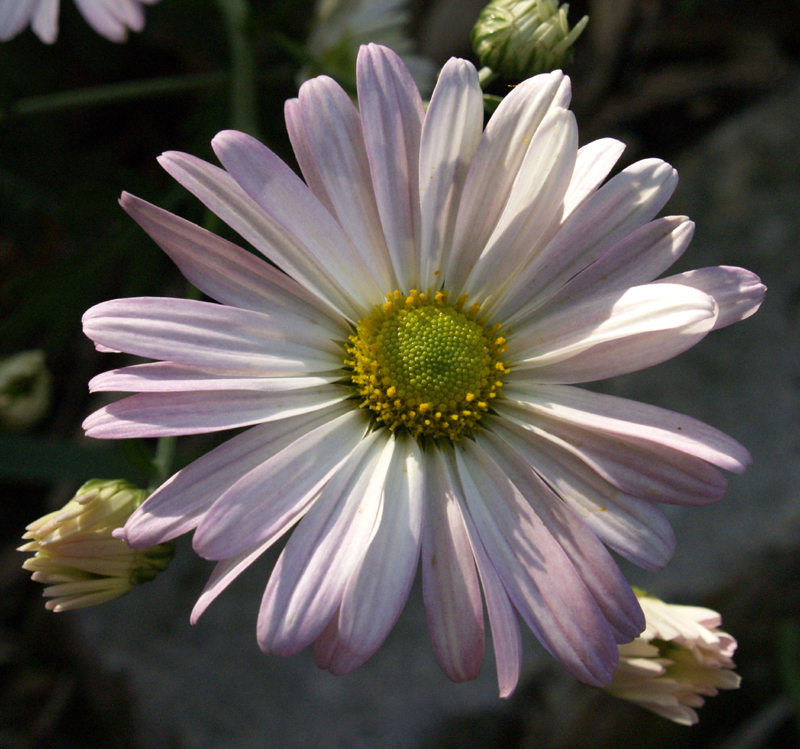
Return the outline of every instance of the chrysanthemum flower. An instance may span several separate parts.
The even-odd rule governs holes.
[[[619,645],[620,663],[607,691],[615,696],[632,702],[674,722],[684,725],[694,725],[699,721],[695,709],[703,706],[705,697],[716,696],[719,689],[737,689],[742,678],[733,671],[735,667],[732,657],[737,647],[736,639],[720,629],[721,617],[717,612],[707,608],[669,604],[655,597],[639,594],[639,600],[646,618],[646,629],[631,643]]]
[[[160,0],[74,0],[78,9],[89,25],[99,34],[115,42],[125,42],[129,31],[141,32],[145,24],[144,10],[142,6],[154,4]],[[58,19],[61,0],[0,0],[0,41],[7,41],[17,35],[29,25],[42,42],[52,44],[58,36]]]
[[[687,247],[693,225],[683,216],[652,220],[676,186],[676,170],[659,160],[639,161],[601,186],[623,148],[616,140],[600,140],[578,149],[575,119],[568,109],[570,81],[558,72],[529,79],[508,94],[483,132],[482,94],[473,65],[454,58],[444,66],[426,112],[406,66],[385,47],[370,45],[360,50],[357,68],[359,111],[340,87],[325,76],[308,81],[286,106],[287,125],[305,183],[266,147],[240,132],[221,132],[212,142],[224,170],[189,155],[167,152],[159,160],[167,171],[278,267],[138,198],[123,194],[122,205],[213,302],[155,298],[121,299],[100,304],[85,313],[85,331],[100,347],[158,360],[100,374],[91,390],[138,393],[97,411],[84,422],[88,435],[104,438],[155,437],[251,427],[175,474],[132,515],[122,534],[134,548],[151,546],[193,529],[195,551],[219,563],[192,613],[193,621],[236,576],[296,524],[266,587],[258,621],[258,642],[265,652],[289,656],[314,642],[316,663],[336,674],[352,671],[374,653],[399,617],[421,556],[423,594],[436,657],[448,677],[459,682],[477,676],[484,651],[483,593],[493,633],[501,695],[510,694],[518,678],[521,645],[518,614],[571,673],[590,684],[608,684],[618,659],[617,645],[640,634],[645,622],[636,598],[603,544],[650,570],[662,567],[673,551],[674,535],[656,503],[703,504],[721,499],[727,482],[717,467],[741,472],[750,456],[737,442],[694,419],[571,386],[655,365],[685,350],[713,330],[754,312],[764,291],[755,276],[737,268],[709,268],[653,282]]]

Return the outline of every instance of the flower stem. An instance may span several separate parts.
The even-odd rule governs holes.
[[[247,0],[217,0],[217,4],[224,18],[231,51],[231,103],[232,107],[231,122],[232,127],[258,137],[256,94],[256,69],[254,53],[247,32],[247,25],[250,14],[250,8]]]

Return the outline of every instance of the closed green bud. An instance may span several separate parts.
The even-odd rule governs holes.
[[[571,59],[572,45],[588,23],[588,16],[584,16],[571,31],[567,22],[568,4],[559,5],[558,0],[494,0],[483,9],[471,34],[472,45],[482,64],[494,73],[510,79],[522,79],[557,69]]]
[[[43,595],[50,598],[45,607],[56,612],[96,605],[125,594],[135,586],[153,579],[168,566],[174,555],[174,542],[168,542],[143,550],[132,550],[125,541],[113,537],[113,531],[122,527],[133,512],[147,498],[147,492],[123,480],[108,480],[94,479],[84,484],[70,501],[60,510],[46,515],[27,526],[23,539],[29,541],[18,550],[35,553],[22,564],[24,569],[32,572],[32,580],[46,585]]]

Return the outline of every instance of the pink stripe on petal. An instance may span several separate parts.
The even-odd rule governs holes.
[[[196,527],[212,504],[243,476],[308,433],[350,411],[350,404],[339,404],[331,408],[252,428],[230,439],[179,471],[163,484],[131,515],[124,528],[124,536],[131,547],[139,549],[146,548],[176,537]]]
[[[287,418],[331,406],[351,396],[347,388],[325,385],[305,390],[271,393],[242,390],[217,390],[186,392],[152,392],[133,395],[102,408],[91,415],[82,423],[88,437],[103,439],[122,439],[173,436],[205,433],[247,426]]]
[[[362,439],[369,425],[368,417],[361,410],[352,410],[309,431],[243,476],[213,503],[195,532],[193,545],[196,552],[207,559],[221,560],[238,554],[272,537],[279,537],[299,517],[343,461],[347,459]]]
[[[269,580],[260,608],[257,631],[259,645],[264,652],[282,655],[291,655],[305,648],[321,634],[341,603],[345,585],[364,554],[380,511],[382,496],[387,473],[395,447],[395,438],[382,429],[372,433],[362,440],[338,469],[320,493],[319,497],[291,536]]]
[[[418,254],[420,226],[419,187],[419,161],[421,130],[424,112],[420,96],[412,77],[399,57],[390,49],[373,44],[360,47],[357,62],[357,81],[360,110],[366,148],[377,205],[388,249],[400,288],[407,292],[419,284]]]
[[[424,452],[427,506],[422,538],[422,567],[423,595],[432,642],[437,661],[447,677],[456,682],[461,682],[476,678],[480,670],[484,649],[483,608],[475,563],[458,500],[459,490],[451,480],[439,449]]]
[[[529,503],[483,450],[470,440],[464,440],[456,450],[458,470],[468,507],[487,552],[516,609],[543,644],[576,678],[596,686],[609,684],[618,659],[618,653],[611,627],[560,545],[547,529]]]

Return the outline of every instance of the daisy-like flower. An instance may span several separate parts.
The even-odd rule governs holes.
[[[159,0],[74,0],[78,9],[89,25],[99,34],[114,42],[125,42],[129,31],[141,32],[145,24],[144,5],[153,5]],[[29,25],[42,42],[49,44],[54,43],[58,35],[58,19],[60,7],[60,0],[0,0],[0,41],[7,41],[19,34]]]
[[[483,130],[482,94],[473,65],[454,58],[444,66],[426,112],[403,61],[385,47],[363,46],[357,65],[359,110],[331,78],[312,78],[286,106],[287,126],[305,183],[266,147],[240,132],[221,132],[212,142],[224,170],[184,153],[164,153],[161,166],[277,266],[127,193],[121,205],[213,302],[154,298],[112,300],[87,311],[84,332],[101,347],[158,360],[100,374],[91,390],[137,393],[92,414],[84,424],[89,435],[104,438],[155,437],[250,427],[174,475],[133,514],[121,534],[135,548],[151,546],[192,530],[196,553],[219,562],[192,614],[192,621],[246,567],[296,524],[266,587],[257,623],[258,642],[265,653],[293,655],[313,642],[316,663],[336,674],[352,671],[376,651],[401,613],[421,555],[423,593],[435,654],[444,672],[456,682],[476,677],[485,648],[482,591],[493,633],[501,695],[512,692],[521,666],[519,616],[574,676],[596,686],[609,683],[618,659],[617,643],[630,641],[646,626],[639,603],[604,545],[650,570],[660,568],[673,553],[674,535],[656,503],[703,504],[721,499],[727,482],[717,467],[741,472],[750,458],[739,443],[694,419],[571,386],[655,365],[685,350],[711,331],[754,312],[764,291],[755,276],[737,268],[711,268],[652,281],[684,251],[693,229],[683,216],[652,220],[676,186],[676,170],[659,160],[639,161],[601,186],[623,148],[613,139],[578,147],[568,79],[558,72],[529,79],[510,92]]]
[[[742,678],[733,671],[735,667],[732,657],[737,647],[736,639],[720,629],[721,617],[717,612],[707,608],[668,604],[655,597],[639,593],[639,600],[646,618],[646,628],[633,642],[619,646],[620,662],[607,691],[615,696],[635,703],[663,717],[683,725],[693,725],[699,721],[695,709],[703,706],[705,697],[716,696],[719,689],[737,689]]]

